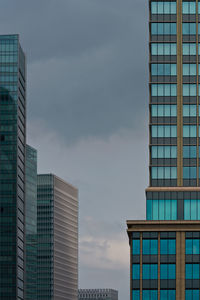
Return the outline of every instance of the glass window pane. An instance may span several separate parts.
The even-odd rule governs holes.
[[[135,280],[140,279],[140,264],[133,264],[132,267],[132,276],[133,278],[131,279],[137,279]]]
[[[138,239],[139,240],[134,240],[132,241],[133,255],[137,255],[140,254],[140,240]]]
[[[190,200],[184,200],[184,220],[191,220],[191,205]]]

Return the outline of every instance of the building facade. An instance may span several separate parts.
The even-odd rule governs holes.
[[[146,190],[146,222],[128,221],[128,230],[131,249],[131,299],[181,299],[199,299],[199,287],[197,283],[200,279],[199,270],[200,263],[197,258],[200,253],[196,243],[198,244],[200,229],[200,167],[199,163],[200,155],[199,141],[200,133],[200,109],[199,105],[200,87],[200,42],[200,1],[168,0],[149,0],[149,7],[149,186]],[[192,243],[192,248],[188,251],[189,243]],[[140,250],[140,254],[134,252]],[[180,267],[180,258],[182,266]]]
[[[36,294],[37,288],[37,151],[29,145],[26,145],[26,278],[25,283],[26,281],[26,287],[25,292],[27,300],[37,300],[37,292]]]
[[[56,176],[51,174],[46,174],[42,175],[38,175],[37,184],[38,188],[37,209],[37,217],[38,253],[38,281],[37,286],[38,300],[77,300],[78,294],[78,190],[72,186]]]
[[[25,159],[26,137],[26,65],[25,56],[20,44],[18,35],[0,35],[0,299],[16,299],[20,300],[25,299],[24,295],[25,251]]]
[[[118,291],[111,289],[79,289],[78,294],[78,300],[97,300],[95,299],[102,300],[118,300]]]

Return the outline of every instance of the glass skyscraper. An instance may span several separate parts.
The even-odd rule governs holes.
[[[24,274],[25,268],[24,261],[25,255],[24,251],[25,231],[25,156],[26,134],[26,67],[25,56],[19,42],[19,35],[0,35],[0,299],[16,299],[20,300],[24,299]]]
[[[38,300],[77,300],[78,296],[78,190],[60,178],[52,174],[40,174],[37,179],[37,192],[38,196],[37,201],[37,224],[38,246],[37,262],[38,266],[38,279],[37,288]]]
[[[26,276],[25,280],[26,284],[26,298],[24,299],[31,300],[37,300],[37,151],[29,145],[26,145]]]
[[[127,221],[131,253],[131,299],[157,299],[161,300],[168,299],[178,299],[183,300],[200,299],[200,216],[200,149],[199,145],[200,137],[200,59],[200,1],[185,1],[181,0],[161,1],[149,0],[149,7],[149,151],[149,186],[146,190],[146,215],[147,221]]]

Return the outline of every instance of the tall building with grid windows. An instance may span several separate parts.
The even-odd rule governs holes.
[[[29,145],[26,145],[26,227],[26,273],[25,282],[26,290],[25,294],[26,296],[25,300],[37,300],[37,292],[36,294],[37,288],[37,151]]]
[[[149,186],[146,190],[146,221],[127,221],[131,255],[131,299],[135,300],[142,299],[161,300],[168,299],[172,300],[177,299],[183,300],[200,299],[200,153],[200,47],[200,1],[168,0],[149,0]]]
[[[77,300],[78,296],[78,190],[74,187],[53,174],[40,174],[37,179],[37,224],[38,246],[37,262],[38,266],[38,277],[37,290],[38,300]]]
[[[26,65],[25,56],[20,44],[18,35],[0,35],[0,299],[16,299],[20,300],[25,299],[24,295],[25,251],[25,160],[26,138]]]
[[[78,292],[78,300],[118,300],[118,291],[111,289],[79,289]]]

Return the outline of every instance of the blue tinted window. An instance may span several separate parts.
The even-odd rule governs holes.
[[[183,146],[183,158],[196,158],[197,156],[196,150],[196,146]]]
[[[132,267],[132,276],[133,278],[131,279],[136,279],[136,280],[140,279],[140,264],[133,264]]]
[[[143,264],[143,273],[142,278],[145,279],[158,279],[158,265],[156,264]]]
[[[143,239],[143,245],[142,247],[144,256],[145,255],[149,255],[158,254],[158,240],[151,239],[149,240]]]
[[[183,87],[183,96],[196,96],[196,84],[184,84],[182,85]]]
[[[196,115],[196,105],[183,105],[183,116],[186,117],[195,117]]]
[[[164,76],[174,76],[178,73],[177,72],[176,64],[151,64],[151,74],[154,76],[158,76],[156,75],[161,76],[159,75]]]
[[[200,200],[189,200],[185,199],[184,202],[184,219],[187,220],[200,220]]]
[[[143,299],[148,300],[157,300],[158,298],[158,294],[157,290],[143,290],[142,295]]]
[[[176,14],[176,3],[174,2],[160,2],[162,1],[154,2],[155,1],[151,2],[151,13],[154,14]]]
[[[133,290],[132,292],[133,300],[140,300],[140,290]]]
[[[176,96],[177,94],[177,85],[175,84],[152,84],[151,86],[151,90],[152,96]]]
[[[160,300],[176,300],[176,291],[174,290],[160,290]]]
[[[152,105],[151,108],[151,113],[152,117],[176,117],[177,115],[177,106],[175,105]]]
[[[151,157],[154,158],[177,158],[177,146],[152,146],[151,149]]]
[[[147,200],[147,219],[150,220],[176,220],[177,218],[177,200],[163,200],[159,199],[161,200]]]
[[[173,125],[152,125],[151,129],[152,133],[152,137],[177,137],[177,126]],[[195,127],[196,130],[196,126],[191,126],[187,128],[190,129],[191,135],[193,132]]]
[[[192,254],[192,255],[196,254],[200,254],[200,240],[198,239],[186,239],[185,243],[186,249],[186,254]]]
[[[194,43],[183,43],[182,47],[183,53],[183,55],[196,55],[196,44]]]
[[[160,278],[163,279],[176,279],[176,265],[174,264],[161,264],[160,267]]]
[[[186,290],[185,293],[185,300],[194,300],[199,299],[199,290]]]
[[[152,179],[176,179],[177,177],[177,168],[175,167],[152,167],[151,170],[151,175]]]
[[[160,242],[160,254],[165,254],[163,255],[172,254],[176,254],[176,240],[174,239],[161,239]]]
[[[182,2],[182,13],[185,14],[195,14],[196,12],[196,2],[192,1],[194,2]]]
[[[151,26],[151,34],[154,35],[176,35],[176,23],[152,23]],[[190,26],[194,24],[192,23],[184,23],[189,25],[189,30],[194,30],[193,26]]]
[[[197,177],[196,168],[197,167],[183,167],[183,178],[186,179],[195,179]]]
[[[196,64],[183,64],[183,75],[186,76],[192,76],[196,75]]]
[[[183,137],[196,137],[196,126],[194,125],[183,125]]]
[[[177,48],[175,43],[164,43],[166,44],[160,43],[152,43],[151,46],[151,54],[154,55],[176,55],[177,53]]]
[[[140,240],[138,239],[139,240],[134,240],[132,241],[133,255],[139,255],[140,253]]]
[[[186,279],[199,279],[199,264],[187,264],[186,263],[185,268]]]
[[[196,33],[196,23],[182,23],[182,34],[185,35],[195,35]]]

